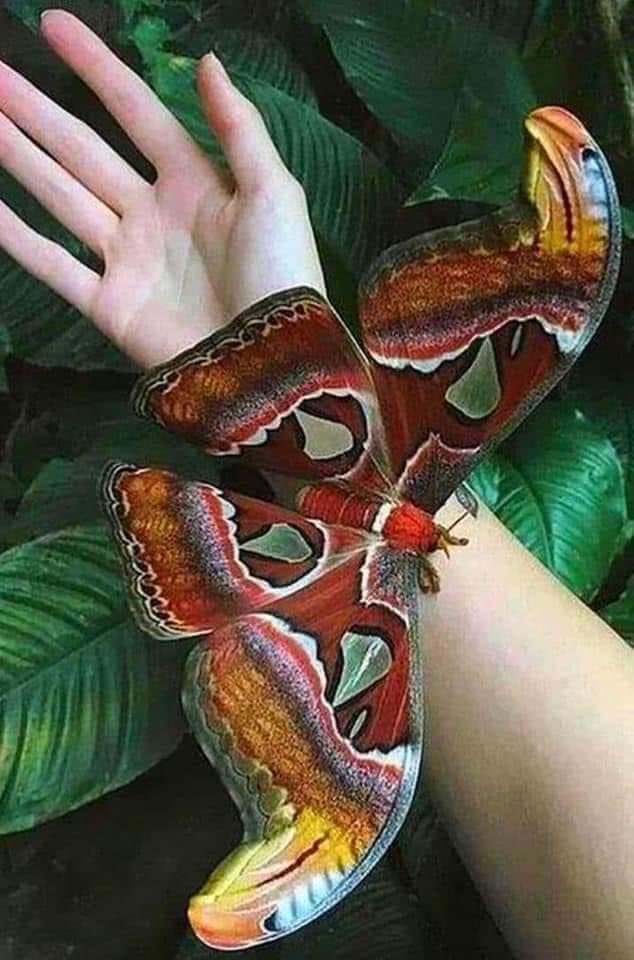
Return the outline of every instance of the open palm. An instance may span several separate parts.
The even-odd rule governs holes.
[[[103,274],[91,270],[57,244],[36,233],[0,200],[0,245],[24,267],[79,309],[141,366],[151,366],[188,347],[257,300],[277,290],[306,283],[324,292],[323,278],[302,189],[286,170],[256,109],[234,88],[219,61],[211,54],[201,60],[197,84],[205,114],[223,148],[232,175],[218,168],[146,85],[77,18],[63,11],[51,11],[42,18],[42,31],[49,44],[92,89],[157,171],[153,184],[148,182],[84,123],[63,110],[12,69],[0,61],[0,163],[104,262]]]

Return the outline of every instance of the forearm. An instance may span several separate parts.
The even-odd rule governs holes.
[[[441,578],[441,592],[421,602],[421,633],[424,645],[426,712],[426,773],[432,793],[465,861],[519,957],[621,958],[634,955],[634,656],[617,635],[552,577],[483,507],[476,521],[469,517],[460,524],[460,534],[470,537],[470,545],[436,561]],[[448,524],[462,511],[453,498],[438,515],[439,522]]]

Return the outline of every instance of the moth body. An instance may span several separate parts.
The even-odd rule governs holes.
[[[395,502],[387,501],[366,492],[357,492],[340,483],[324,482],[304,487],[298,495],[297,506],[305,516],[331,524],[350,526],[379,535],[391,548],[424,555],[438,549],[441,532],[428,512],[408,501]]]

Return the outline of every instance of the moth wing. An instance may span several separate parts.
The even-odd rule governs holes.
[[[360,286],[360,314],[365,346],[375,365],[374,373],[401,495],[434,512],[474,466],[520,422],[571,366],[595,331],[605,311],[617,278],[620,248],[619,206],[612,175],[602,152],[577,119],[558,107],[535,111],[526,121],[528,138],[521,200],[515,205],[474,221],[428,233],[390,248],[371,267]]]
[[[328,571],[319,581],[264,612],[243,617],[203,641],[190,655],[183,691],[184,708],[200,744],[217,769],[239,809],[244,825],[243,841],[214,871],[190,904],[189,920],[198,938],[217,949],[240,949],[264,943],[294,931],[335,905],[368,873],[392,842],[410,806],[418,776],[422,746],[422,689],[418,654],[415,568],[408,558],[375,547],[362,559],[352,556],[336,571]]]
[[[240,454],[241,461],[260,469],[312,481],[330,478],[344,478],[377,491],[384,491],[391,475],[384,432],[369,363],[330,304],[316,290],[300,287],[274,294],[248,308],[224,328],[139,379],[132,398],[138,413],[202,446],[208,453],[230,460]]]
[[[366,549],[367,537],[362,533],[343,527],[328,528],[281,506],[219,489],[213,485],[185,480],[170,471],[114,462],[106,468],[102,482],[102,500],[115,535],[134,615],[142,629],[161,640],[208,633],[232,618],[251,611],[264,608],[308,584],[352,554]]]

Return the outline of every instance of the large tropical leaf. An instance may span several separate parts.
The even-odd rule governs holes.
[[[301,6],[310,19],[324,27],[348,81],[379,119],[407,149],[415,151],[428,175],[412,200],[441,195],[498,202],[505,202],[515,189],[522,141],[521,120],[534,103],[534,98],[523,65],[510,44],[489,31],[453,3],[424,0],[415,4],[402,0],[380,5],[367,0],[351,0],[344,5],[336,0],[301,0]]]
[[[138,631],[130,619],[117,557],[106,531],[98,525],[70,529],[8,551],[0,556],[0,833],[21,830],[72,809],[133,779],[176,747],[183,731],[179,700],[180,672],[184,650],[183,646],[161,647]]]
[[[525,56],[540,42],[548,28],[549,21],[557,0],[505,0],[503,5],[494,0],[481,0],[476,5],[468,0],[457,0],[461,8],[479,20],[488,30],[506,39],[520,52]]]
[[[623,469],[613,444],[592,429],[582,414],[565,404],[549,401],[504,445],[503,451],[489,458],[472,475],[470,482],[508,528],[554,573],[580,597],[589,601],[600,587],[622,545],[627,518]]]
[[[399,0],[386,4],[377,4],[367,0],[352,0],[342,3],[332,0],[300,0],[300,5],[311,21],[322,26],[349,83],[377,117],[403,144],[429,160],[438,155],[446,139],[449,123],[465,74],[465,67],[471,47],[468,28],[458,31],[456,21],[425,0],[414,4]]]
[[[270,133],[286,164],[305,189],[314,228],[352,273],[358,274],[369,260],[386,245],[390,232],[390,222],[401,198],[401,190],[387,168],[356,139],[327,120],[309,105],[292,97],[268,83],[232,69],[229,63],[229,70],[235,83],[261,111]],[[150,79],[158,94],[199,143],[215,157],[219,158],[219,147],[204,118],[194,86],[195,61],[188,58],[163,54],[154,58],[150,70]]]
[[[191,32],[187,45],[188,55],[201,56],[212,49],[229,70],[269,84],[299,101],[316,108],[317,101],[306,74],[282,43],[273,37],[249,29],[211,28],[205,25]]]
[[[475,90],[466,88],[457,106],[442,152],[425,179],[409,198],[408,204],[446,197],[505,204],[513,199],[517,193],[521,166],[521,149],[523,137],[523,119],[536,103],[528,94],[520,107],[513,109],[503,99],[487,101]],[[481,65],[481,76],[488,72],[490,86],[496,85],[494,61]],[[513,85],[512,74],[508,82]]]
[[[15,516],[0,538],[13,545],[70,525],[92,521],[101,517],[102,511],[98,496],[97,482],[108,459],[121,459],[145,465],[161,466],[175,470],[185,476],[210,482],[216,478],[215,462],[195,447],[136,417],[126,404],[104,403],[95,407],[95,434],[83,444],[83,450],[74,458],[54,456],[36,476],[26,491]],[[61,443],[67,442],[62,434]]]
[[[588,419],[595,430],[608,437],[615,447],[624,471],[626,494],[630,517],[634,520],[634,382],[630,379],[619,382],[601,375],[587,376],[582,379],[569,392],[569,399]]]

